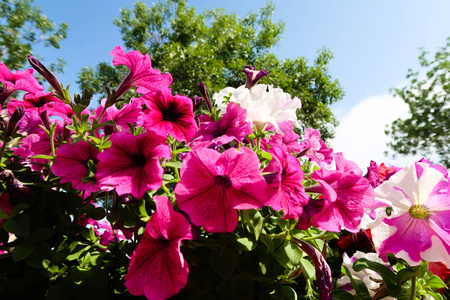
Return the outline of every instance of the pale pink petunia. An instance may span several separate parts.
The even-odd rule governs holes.
[[[375,197],[373,189],[366,178],[362,177],[362,172],[359,168],[356,163],[346,160],[341,153],[334,154],[336,165],[336,170],[328,170],[323,168],[312,173],[311,177],[320,184],[320,187],[311,187],[307,191],[321,193],[324,198],[323,210],[313,216],[313,225],[321,229],[336,232],[340,232],[342,228],[351,232],[355,232],[359,231],[359,225],[365,212],[365,208],[370,208],[375,206]]]
[[[184,142],[190,142],[194,136],[198,128],[192,108],[193,107],[192,100],[185,96],[177,95],[173,96],[170,89],[165,88],[153,93],[149,93],[140,98],[147,107],[144,112],[143,121],[144,128],[155,131],[166,136],[169,134],[174,137],[177,141]]]
[[[171,151],[169,146],[165,144],[166,138],[151,131],[149,131],[140,135],[136,136],[129,132],[120,132],[112,134],[110,138],[112,143],[111,147],[98,155],[99,164],[98,162],[96,177],[102,189],[107,190],[115,188],[118,195],[130,193],[137,198],[143,198],[145,191],[158,189],[162,184],[163,169],[160,164],[160,158],[171,158]]]
[[[97,184],[92,182],[84,182],[82,179],[87,176],[89,171],[88,162],[90,160],[96,164],[98,161],[97,156],[99,152],[96,148],[85,141],[80,141],[73,145],[70,143],[65,144],[57,149],[55,161],[51,167],[51,171],[57,176],[61,176],[61,183],[71,182],[74,189],[92,192],[98,191],[99,188]]]
[[[444,261],[448,266],[450,262],[450,183],[441,171],[426,162],[418,162],[409,165],[397,172],[375,189],[377,199],[385,201],[392,209],[390,216],[386,216],[381,224],[372,228],[372,235],[374,243],[382,259],[386,261],[388,253],[392,253],[406,261],[411,265],[419,265],[424,260],[431,262]]]
[[[208,232],[233,232],[238,222],[238,216],[237,209],[259,209],[266,201],[266,183],[259,171],[259,161],[255,153],[248,148],[244,147],[238,150],[231,148],[222,153],[206,148],[198,148],[189,153],[183,161],[181,169],[181,181],[175,186],[175,193],[179,208],[188,214],[192,222],[198,226],[203,226]]]
[[[268,174],[265,178],[268,183],[268,187],[267,191],[269,199],[268,203],[273,209],[278,210],[283,209],[283,219],[298,219],[303,213],[303,206],[307,205],[309,201],[309,196],[306,194],[302,184],[304,173],[301,167],[300,163],[296,157],[285,152],[283,148],[274,145],[270,150],[270,154],[272,155],[272,159],[268,166],[262,172]]]
[[[298,141],[300,136],[294,132],[294,123],[289,120],[278,123],[281,133],[276,132],[276,127],[271,124],[265,129],[268,131],[270,130],[275,131],[275,134],[270,136],[270,139],[266,142],[271,146],[277,146],[284,147],[290,152],[300,152],[302,148],[301,147]]]
[[[332,155],[333,149],[328,147],[323,141],[320,134],[319,130],[310,128],[306,128],[304,135],[304,141],[300,143],[301,156],[302,154],[314,161],[321,165],[321,164],[330,165],[333,160],[333,156]]]
[[[246,135],[253,133],[253,127],[246,119],[246,110],[242,108],[236,103],[232,102],[227,107],[227,111],[219,121],[215,122],[201,122],[200,127],[196,134],[195,138],[190,145],[191,148],[195,148],[199,146],[208,148],[214,145],[214,146],[225,145],[233,141],[237,143],[242,142]]]
[[[24,71],[19,70],[13,73],[6,67],[4,63],[0,62],[0,80],[3,84],[3,90],[0,89],[0,104],[4,102],[11,94],[18,90],[27,91],[27,92],[36,93],[44,90],[44,87],[41,85],[39,83],[33,75],[34,69],[28,69]]]
[[[137,87],[137,92],[143,94],[151,91],[155,91],[161,88],[168,88],[172,82],[172,76],[168,73],[161,75],[161,71],[152,68],[150,56],[148,54],[144,55],[136,50],[125,53],[121,46],[117,46],[110,53],[113,57],[113,66],[124,65],[130,69],[130,73],[126,77],[121,83],[117,89],[116,94],[116,100],[132,87]]]
[[[189,267],[180,250],[181,241],[192,239],[191,227],[186,219],[181,213],[175,212],[171,203],[167,197],[155,196],[156,209],[147,225],[143,236],[132,255],[128,272],[125,278],[125,285],[131,294],[135,296],[145,295],[148,299],[152,299],[156,300],[169,298],[177,294],[186,285],[189,271]]]

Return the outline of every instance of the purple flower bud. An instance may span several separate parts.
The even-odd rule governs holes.
[[[14,113],[11,116],[8,123],[6,133],[5,135],[9,137],[10,136],[11,136],[16,128],[17,124],[23,116],[25,113],[25,108],[22,106],[16,106]]]
[[[55,90],[58,94],[62,96],[63,95],[62,90],[62,88],[59,82],[53,73],[49,70],[37,59],[31,55],[27,55],[27,58],[33,68],[44,77],[47,81]]]
[[[247,75],[246,85],[245,87],[249,89],[257,84],[259,80],[265,76],[269,75],[268,71],[264,70],[256,70],[256,66],[250,66],[248,65],[243,68],[245,69],[241,71]]]
[[[204,100],[203,97],[198,97],[200,96],[195,95],[193,99],[193,112],[195,112],[201,105]]]
[[[40,115],[40,117],[46,129],[48,130],[52,129],[50,127],[50,122],[49,117],[46,109],[45,111],[43,111]]]
[[[318,288],[320,295],[321,300],[332,300],[331,293],[333,286],[331,272],[330,268],[322,254],[315,248],[307,243],[295,238],[292,238],[295,242],[310,258],[313,262],[315,266],[316,275],[316,279],[315,283]]]
[[[212,102],[208,91],[204,82],[200,82],[198,85],[198,87],[207,105],[210,112],[212,113]]]

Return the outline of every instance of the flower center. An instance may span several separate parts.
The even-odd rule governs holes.
[[[232,186],[231,181],[228,175],[217,175],[215,178],[215,184],[217,184],[225,188],[230,188]]]
[[[145,166],[147,160],[143,153],[138,153],[134,155],[133,155],[131,159],[132,159],[132,163],[134,166],[141,167]]]
[[[409,213],[413,218],[420,219],[426,219],[428,218],[430,214],[429,211],[426,206],[422,205],[415,205],[410,208]]]

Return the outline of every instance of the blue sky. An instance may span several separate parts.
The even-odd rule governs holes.
[[[386,0],[372,1],[326,0],[320,1],[285,0],[276,2],[274,20],[283,20],[285,24],[283,39],[272,51],[280,58],[306,57],[309,61],[313,61],[319,48],[327,47],[335,54],[330,66],[330,75],[339,80],[346,94],[343,100],[331,107],[341,121],[342,129],[338,129],[335,150],[344,152],[347,157],[357,156],[357,162],[363,167],[368,164],[369,157],[373,157],[378,161],[384,158],[382,154],[386,141],[374,140],[375,135],[380,140],[384,128],[382,122],[390,122],[396,117],[405,116],[405,107],[389,95],[389,88],[404,85],[408,68],[418,69],[419,48],[423,47],[432,53],[439,47],[445,45],[446,39],[450,34],[450,24],[448,20],[450,9],[450,1]],[[56,23],[67,22],[69,26],[68,38],[62,42],[62,49],[56,50],[38,47],[34,54],[42,55],[48,63],[56,61],[56,57],[61,57],[68,62],[64,75],[59,78],[65,84],[71,82],[72,92],[77,92],[75,80],[81,68],[85,66],[93,66],[102,61],[113,61],[109,53],[116,45],[123,45],[118,28],[112,23],[113,19],[119,16],[119,9],[123,7],[133,8],[133,1],[117,0],[66,0],[62,1],[48,0],[35,0],[46,15]],[[256,12],[264,5],[265,1],[255,0],[229,0],[225,1],[213,0],[187,0],[189,4],[196,7],[197,11],[219,7],[235,13],[242,17],[251,10]],[[361,142],[358,136],[350,136],[351,129],[357,126],[362,132],[352,134],[365,134],[366,141]],[[373,123],[365,129],[359,124],[351,123],[365,121]],[[365,142],[372,148],[377,148],[377,153],[364,149]],[[394,163],[403,163],[403,161],[390,159]],[[148,5],[152,5],[152,1],[143,1]],[[377,125],[376,134],[371,133]],[[347,145],[353,140],[355,145]],[[377,118],[383,114],[385,118]]]

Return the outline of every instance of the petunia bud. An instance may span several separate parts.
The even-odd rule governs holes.
[[[53,73],[49,70],[37,59],[32,55],[27,55],[27,58],[33,68],[44,77],[47,81],[55,90],[59,95],[63,95],[62,88],[59,82]]]
[[[200,96],[195,95],[193,99],[193,112],[195,112],[201,105],[204,100],[203,97],[198,97]]]
[[[314,264],[316,273],[316,285],[319,291],[321,300],[332,300],[331,293],[333,286],[331,274],[331,270],[325,259],[319,251],[315,248],[307,243],[297,239],[293,238],[296,244],[310,257]]]
[[[204,82],[200,82],[199,84],[198,82],[198,87],[207,105],[210,112],[212,113],[212,102],[208,91]]]
[[[14,113],[12,114],[8,123],[6,133],[5,135],[7,136],[11,136],[15,130],[18,123],[25,113],[25,108],[22,106],[16,106]]]
[[[267,70],[256,70],[256,66],[250,66],[248,65],[243,68],[245,69],[241,71],[247,75],[246,85],[245,87],[249,89],[257,84],[259,80],[265,76],[268,76],[269,74]]]

